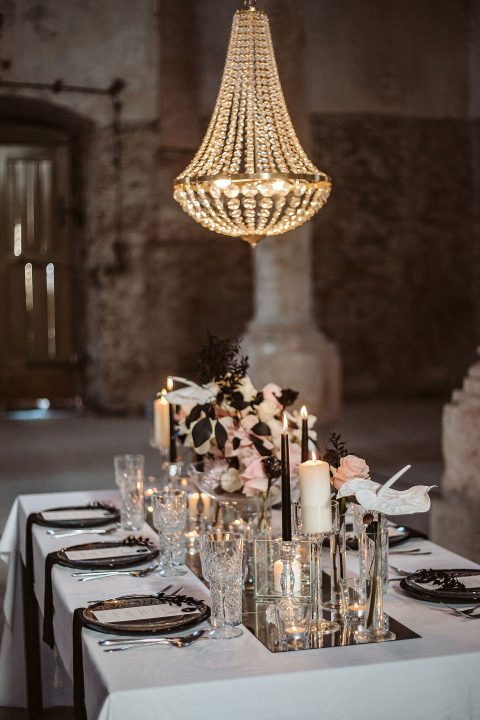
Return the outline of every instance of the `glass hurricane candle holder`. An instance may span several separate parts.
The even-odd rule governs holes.
[[[282,594],[281,579],[284,565],[282,557],[282,540],[269,538],[256,538],[254,542],[253,567],[254,585],[254,593],[256,600],[267,600],[279,598]],[[310,541],[305,538],[294,538],[295,546],[295,554],[292,564],[295,579],[293,591],[294,597],[306,600],[311,598],[310,587]]]
[[[294,509],[296,524],[299,535],[309,538],[311,546],[311,560],[312,578],[311,582],[312,592],[312,615],[311,630],[319,636],[331,634],[340,630],[340,624],[333,620],[326,620],[323,611],[322,580],[322,571],[321,564],[323,539],[338,531],[339,527],[339,510],[337,501],[332,501],[332,524],[331,528],[320,533],[314,532],[308,532],[304,530],[301,507],[299,503],[294,503]],[[313,509],[309,508],[310,515]]]

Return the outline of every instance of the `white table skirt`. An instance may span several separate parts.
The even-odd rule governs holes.
[[[480,623],[457,617],[437,605],[409,599],[395,585],[386,598],[387,612],[419,634],[421,638],[395,642],[272,654],[246,629],[242,637],[231,641],[201,641],[183,651],[162,645],[123,653],[103,653],[97,644],[102,635],[86,629],[83,633],[86,706],[89,720],[200,720],[249,719],[276,720],[318,720],[319,716],[335,720],[387,720],[472,720],[480,718]],[[79,504],[95,499],[111,500],[115,493],[108,491],[20,496],[13,505],[0,546],[0,552],[9,565],[4,611],[7,619],[0,656],[0,705],[25,705],[25,695],[18,682],[23,675],[23,634],[19,558],[24,558],[25,523],[29,513],[55,506]],[[42,653],[45,704],[71,703],[72,651],[72,612],[88,600],[128,593],[160,590],[168,581],[152,576],[145,578],[117,577],[85,583],[74,581],[68,568],[55,566],[52,572],[56,647],[65,676],[62,689],[53,687],[53,654],[46,645]],[[43,611],[44,563],[47,554],[67,544],[98,539],[94,536],[57,540],[47,535],[44,528],[34,525],[35,594]],[[425,540],[415,540],[415,544],[432,550],[432,555],[419,558],[397,555],[394,564],[410,571],[419,566],[446,568],[478,567],[473,563]],[[188,592],[208,599],[208,591],[192,573],[178,579]],[[350,571],[355,569],[355,554],[349,554]],[[151,531],[146,525],[143,534]]]

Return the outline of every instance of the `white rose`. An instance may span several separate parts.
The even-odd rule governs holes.
[[[239,471],[234,468],[230,468],[220,476],[220,483],[223,490],[227,492],[234,492],[238,490],[243,486],[239,478]]]
[[[278,407],[277,404],[270,400],[264,400],[256,407],[258,417],[260,421],[267,423],[274,418],[278,411]]]
[[[255,399],[257,395],[257,390],[253,385],[248,375],[246,375],[238,384],[235,389],[241,393],[243,398],[247,403]]]

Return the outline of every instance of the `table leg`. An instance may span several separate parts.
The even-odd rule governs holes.
[[[24,631],[25,665],[25,669],[28,715],[29,720],[35,720],[41,716],[43,708],[40,650],[40,643],[38,621],[38,607],[34,592],[33,581],[26,567],[22,564],[23,617]]]

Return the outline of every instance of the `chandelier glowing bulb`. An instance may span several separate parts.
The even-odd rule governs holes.
[[[257,8],[254,0],[245,0],[245,8],[235,12],[223,77],[213,114],[203,141],[195,157],[174,183],[174,198],[196,222],[214,232],[244,239],[253,246],[266,236],[283,234],[308,221],[327,201],[331,188],[331,180],[309,160],[296,135],[287,109],[280,82],[273,49],[268,18],[265,12]]]

